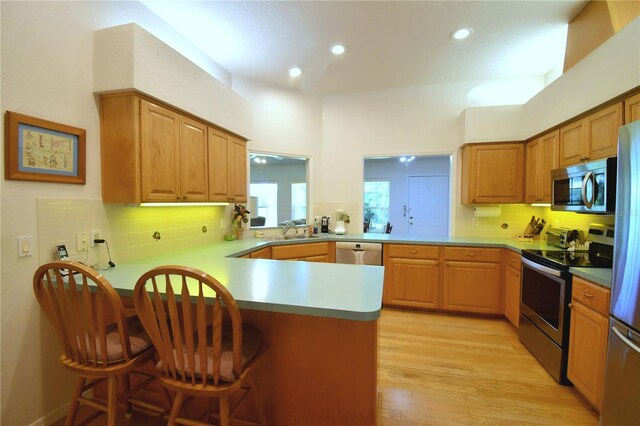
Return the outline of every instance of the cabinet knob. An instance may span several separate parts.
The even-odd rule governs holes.
[[[569,309],[572,309],[573,308],[573,304],[571,303],[568,304]]]
[[[519,277],[520,275],[520,273],[518,272],[514,274],[516,275],[514,276]]]

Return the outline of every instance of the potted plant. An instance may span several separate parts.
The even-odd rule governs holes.
[[[249,220],[249,211],[245,207],[245,205],[239,204],[235,204],[232,216],[232,222],[235,234],[237,239],[242,239],[244,234],[244,228],[243,223],[247,223]]]

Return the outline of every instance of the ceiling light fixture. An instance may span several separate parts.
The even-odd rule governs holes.
[[[340,55],[344,54],[346,51],[346,46],[345,46],[341,44],[336,44],[331,47],[331,53],[337,56]]]
[[[456,40],[462,40],[468,37],[472,34],[473,30],[474,29],[468,28],[462,28],[455,31],[451,34],[451,37]]]
[[[288,70],[290,77],[296,78],[297,77],[301,76],[303,72],[299,67],[293,67]]]

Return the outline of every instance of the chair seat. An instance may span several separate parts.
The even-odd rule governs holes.
[[[229,383],[234,382],[237,378],[233,370],[233,361],[232,340],[228,333],[231,333],[225,329],[223,332],[221,352],[220,371],[220,379]],[[258,329],[245,325],[243,326],[242,365],[243,368],[258,352],[262,343],[262,336]],[[213,380],[213,349],[207,346],[207,379]],[[188,361],[187,348],[183,346],[182,356],[185,369],[184,373],[186,377],[192,377],[192,373]],[[202,378],[202,368],[197,348],[194,365],[195,378]],[[184,374],[178,366],[178,359],[179,355],[177,350],[173,348],[173,354],[176,365],[176,369],[179,374]],[[160,372],[164,371],[162,361],[157,363],[156,367]]]
[[[137,316],[127,317],[127,321],[129,332],[129,339],[131,351],[131,356],[134,357],[151,347],[151,342],[144,330]],[[106,335],[107,363],[116,363],[124,360],[124,355],[119,333],[114,323],[106,328],[115,330]],[[99,343],[99,337],[95,335],[96,355],[98,361],[102,360],[102,349]],[[85,343],[89,348],[90,342],[90,336],[85,333]]]

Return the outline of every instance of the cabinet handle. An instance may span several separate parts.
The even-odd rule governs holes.
[[[573,304],[571,303],[568,304],[569,309],[573,309]]]
[[[520,273],[518,272],[514,275],[517,277],[521,276],[520,275]]]
[[[438,260],[437,262],[436,260],[434,263],[435,266],[438,266],[439,264]]]
[[[467,253],[467,256],[471,257],[475,257],[478,255],[475,253]]]
[[[585,293],[587,292],[581,292],[582,295],[588,298],[593,298],[593,294]]]
[[[416,254],[418,253],[417,250],[413,249],[408,252],[411,254]]]

